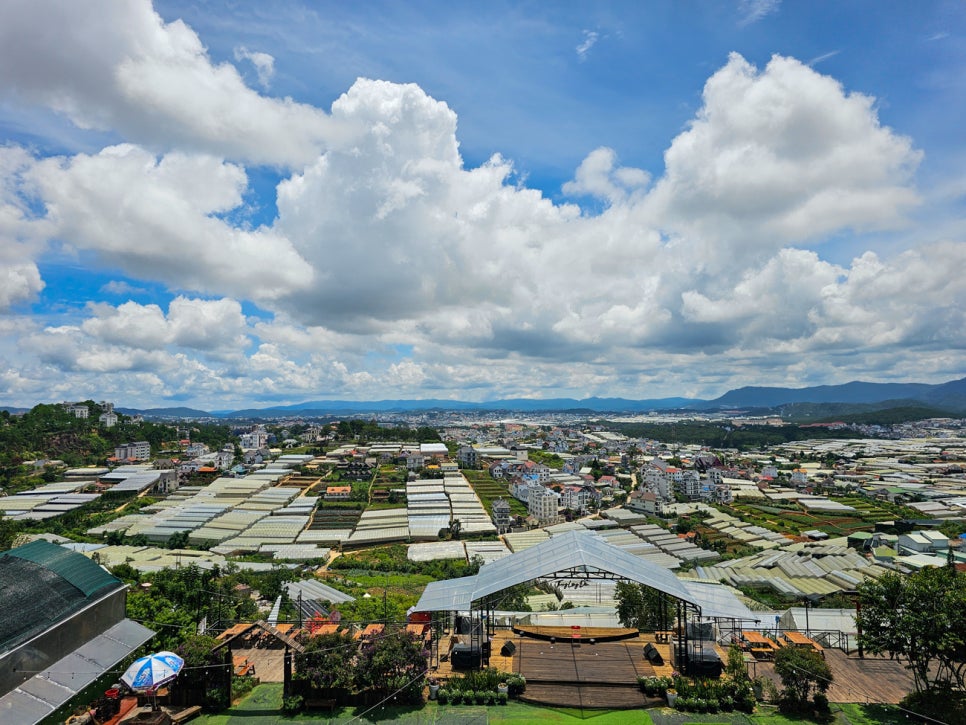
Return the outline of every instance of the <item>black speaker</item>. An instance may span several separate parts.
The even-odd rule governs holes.
[[[655,665],[664,665],[663,657],[653,644],[649,643],[644,648],[644,656],[649,662]]]
[[[511,656],[515,653],[516,647],[514,642],[507,640],[503,645],[500,652],[502,656],[507,657]]]
[[[454,669],[467,669],[476,668],[481,666],[481,652],[479,648],[474,648],[467,644],[460,644],[453,647],[450,653],[450,661]]]

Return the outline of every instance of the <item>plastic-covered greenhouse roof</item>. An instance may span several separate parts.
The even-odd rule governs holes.
[[[477,576],[429,583],[415,608],[419,611],[457,611],[470,609],[473,602],[515,585],[571,569],[596,570],[610,573],[627,580],[639,582],[682,600],[700,606],[703,616],[754,620],[754,615],[726,589],[697,583],[684,582],[663,567],[655,565],[616,547],[591,534],[573,531],[565,533],[513,555],[482,566]]]
[[[122,583],[84,555],[42,540],[36,540],[23,546],[12,549],[0,555],[0,610],[8,614],[0,619],[0,652],[5,652],[42,631],[61,618],[80,610],[109,592],[124,587]],[[17,616],[28,612],[31,616]]]
[[[354,597],[324,584],[315,579],[310,579],[286,584],[287,593],[292,600],[298,600],[300,593],[303,600],[326,601],[334,604],[355,601]]]
[[[40,722],[114,666],[131,654],[154,635],[153,631],[129,619],[124,619],[14,689],[0,697],[0,712],[5,722],[26,724]]]
[[[122,583],[91,560],[68,549],[41,539],[7,551],[2,556],[15,557],[35,563],[61,577],[87,597],[101,590],[118,588]]]

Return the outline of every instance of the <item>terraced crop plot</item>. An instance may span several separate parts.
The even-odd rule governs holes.
[[[787,509],[769,506],[738,504],[732,506],[733,512],[744,520],[774,531],[799,534],[808,530],[820,530],[832,536],[846,536],[857,531],[872,531],[875,521],[889,518],[892,514],[873,505],[867,510],[861,510],[848,499],[836,499],[842,503],[852,506],[858,510],[840,513],[820,511],[809,513],[801,510]],[[858,499],[857,503],[863,503],[865,499]]]
[[[526,516],[528,512],[525,505],[521,502],[509,495],[508,488],[504,482],[491,478],[487,472],[475,471],[463,471],[464,476],[480,499],[488,514],[492,514],[492,501],[498,498],[504,498],[509,502],[511,514]]]
[[[332,507],[317,508],[307,529],[312,530],[337,529],[352,529],[358,521],[361,516],[361,511],[353,508]]]

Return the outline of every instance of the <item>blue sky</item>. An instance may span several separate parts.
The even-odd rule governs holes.
[[[716,396],[740,384],[807,385],[863,380],[940,382],[965,375],[964,118],[966,114],[966,13],[961,3],[802,2],[756,1],[612,3],[77,2],[67,7],[52,0],[5,3],[0,14],[0,405],[92,397],[145,407],[176,402],[217,409],[313,399]]]

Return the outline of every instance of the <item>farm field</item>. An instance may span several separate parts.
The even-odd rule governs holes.
[[[815,530],[823,531],[833,537],[846,536],[859,531],[873,531],[876,521],[891,520],[896,514],[858,497],[854,502],[873,504],[863,508],[854,505],[851,499],[836,499],[837,501],[854,507],[856,511],[838,512],[818,511],[808,512],[797,506],[780,507],[738,502],[723,509],[747,522],[780,533],[789,533],[800,536],[804,531]]]
[[[480,499],[488,514],[492,515],[492,501],[501,497],[509,502],[511,515],[527,516],[527,507],[521,502],[509,495],[507,484],[502,481],[491,478],[487,471],[462,470],[463,474]]]

